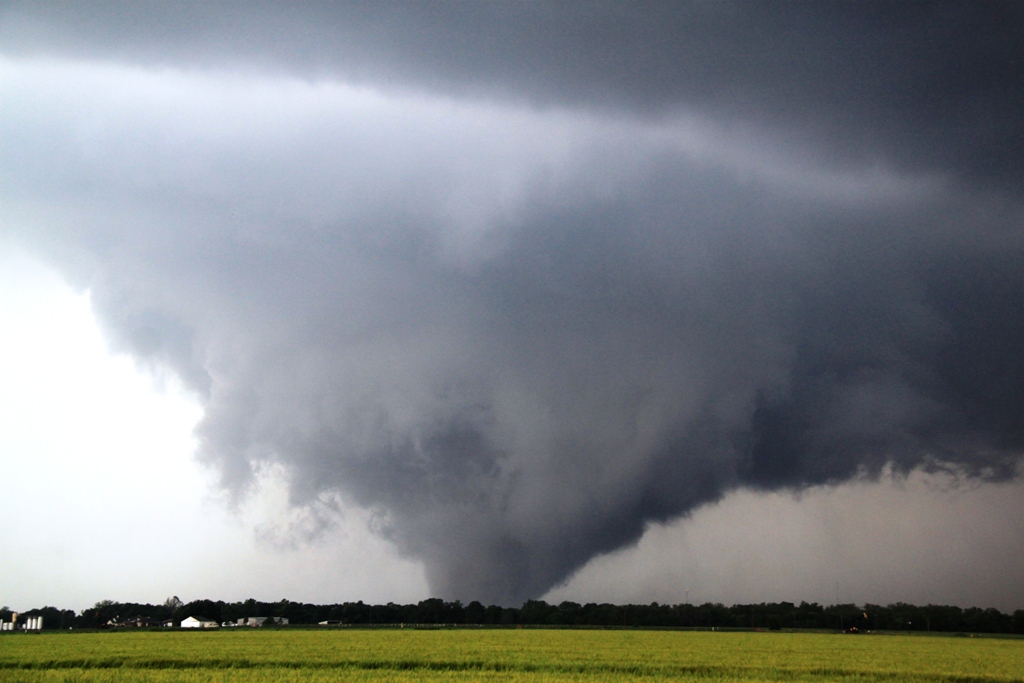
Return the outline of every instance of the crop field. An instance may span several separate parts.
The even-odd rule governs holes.
[[[648,631],[411,629],[363,630],[235,629],[218,631],[128,632],[17,634],[0,638],[0,682],[64,682],[150,681],[159,683],[309,681],[572,681],[887,681],[1024,681],[1024,639],[777,633]]]

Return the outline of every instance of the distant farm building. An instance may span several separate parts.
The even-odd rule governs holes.
[[[128,627],[147,628],[155,627],[161,625],[161,623],[148,617],[137,616],[132,618],[124,619],[120,617],[116,617],[106,622],[106,626],[114,628],[124,628]]]
[[[289,625],[289,619],[282,617],[275,618],[271,617],[250,617],[248,618],[239,618],[237,621],[237,626],[260,627],[269,621],[270,624],[285,625]]]
[[[203,617],[190,616],[181,622],[181,628],[215,628],[219,626],[218,621],[207,619]]]

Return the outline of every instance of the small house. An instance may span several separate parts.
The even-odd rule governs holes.
[[[189,616],[181,622],[181,628],[214,628],[218,627],[218,622],[203,617]]]

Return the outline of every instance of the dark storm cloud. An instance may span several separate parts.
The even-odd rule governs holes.
[[[311,77],[335,77],[463,95],[524,100],[532,103],[622,109],[659,116],[681,105],[740,123],[766,125],[788,136],[790,144],[823,146],[837,163],[893,163],[916,171],[936,165],[969,178],[1021,180],[1024,167],[1024,8],[1013,2],[828,2],[806,3],[750,2],[521,2],[463,2],[136,3],[132,2],[8,2],[0,12],[0,37],[9,53],[58,53],[157,65],[224,65],[285,70]]]
[[[203,397],[202,455],[237,493],[246,491],[262,461],[286,466],[294,503],[320,509],[336,495],[376,511],[379,531],[425,564],[432,589],[442,597],[510,602],[541,594],[598,554],[637,540],[648,523],[679,517],[738,488],[793,489],[921,468],[998,480],[1016,474],[1024,439],[1024,256],[1021,243],[1019,50],[1014,5],[797,5],[427,4],[276,7],[201,3],[193,5],[7,5],[0,28],[13,59],[0,63],[0,192],[6,224],[93,292],[94,305],[116,342],[144,359],[174,367]],[[50,54],[112,59],[113,63],[46,61]]]

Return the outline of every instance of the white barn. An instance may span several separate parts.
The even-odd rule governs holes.
[[[219,625],[216,621],[207,619],[203,617],[190,616],[181,622],[181,628],[215,628]]]

